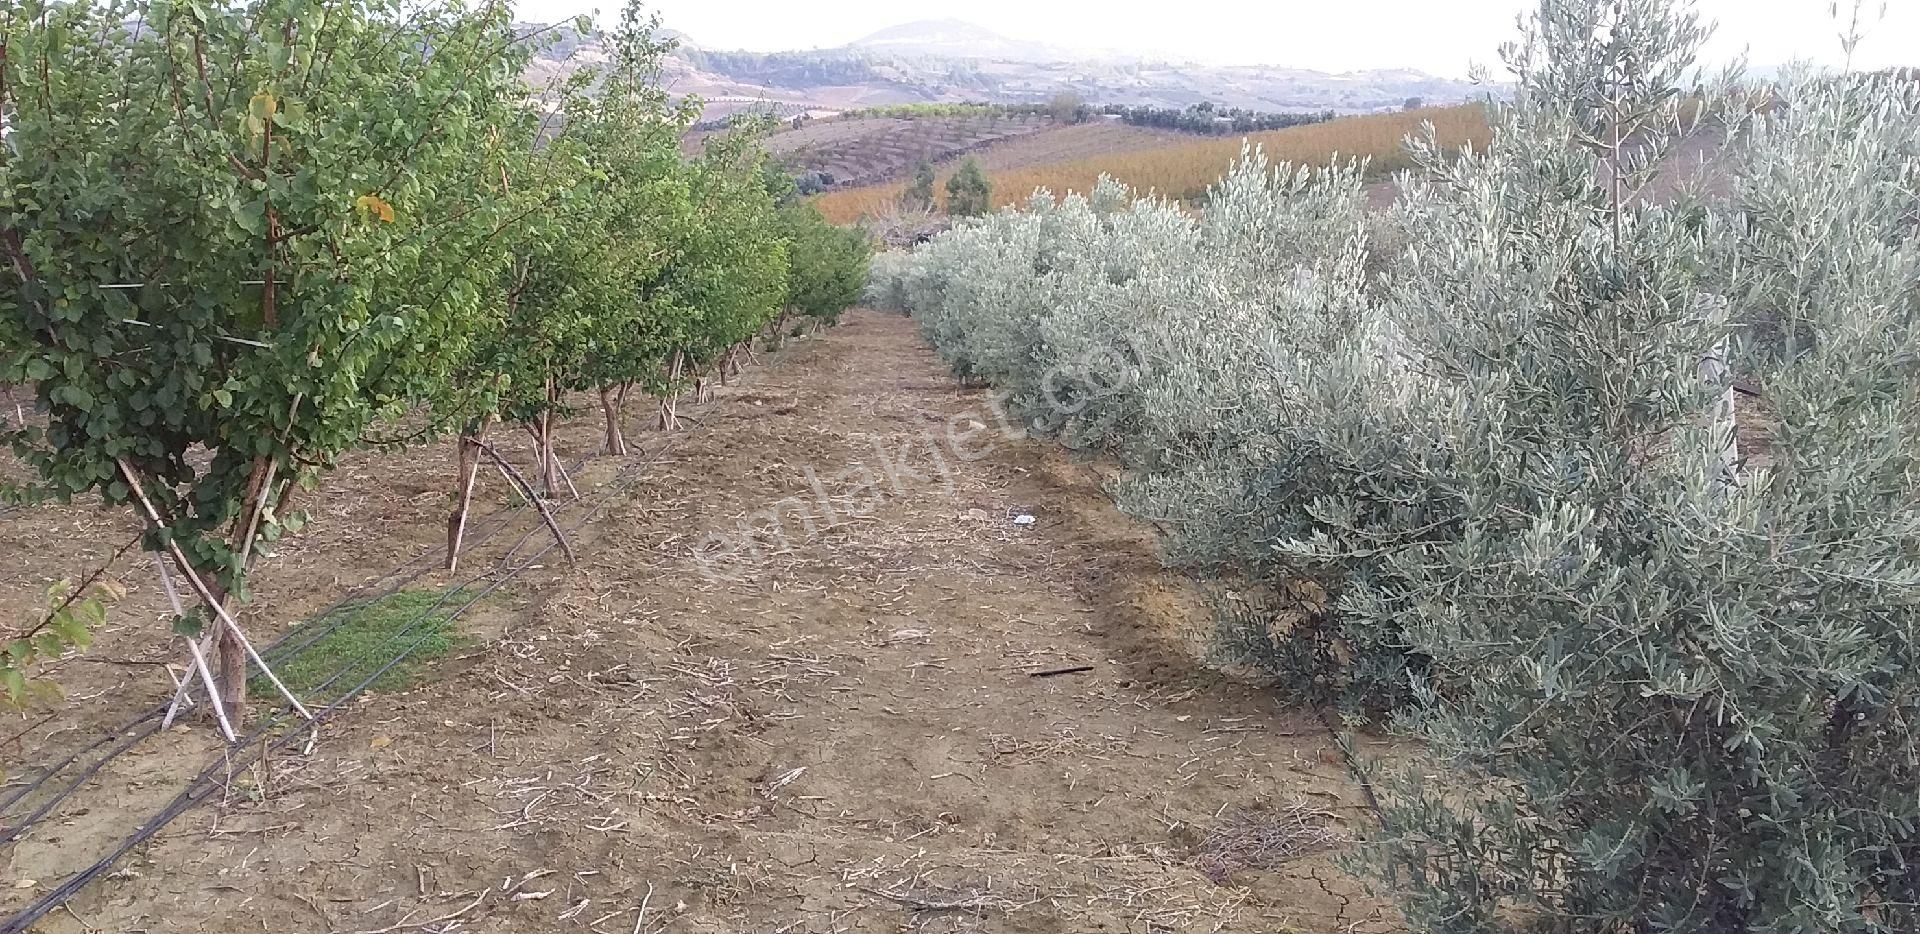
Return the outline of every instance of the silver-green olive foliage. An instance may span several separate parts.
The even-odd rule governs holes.
[[[1920,923],[1920,624],[1920,388],[1915,365],[1920,279],[1920,86],[1902,75],[1818,74],[1755,90],[1694,80],[1688,66],[1705,33],[1684,7],[1668,0],[1548,0],[1510,53],[1515,95],[1493,108],[1494,140],[1484,152],[1444,153],[1421,141],[1392,211],[1369,215],[1355,171],[1271,169],[1252,153],[1213,190],[1202,218],[1112,184],[961,226],[901,259],[877,263],[873,295],[906,305],[959,374],[994,382],[1029,427],[1122,458],[1121,506],[1165,530],[1169,559],[1236,581],[1221,610],[1235,644],[1299,699],[1339,704],[1426,743],[1415,768],[1374,767],[1380,807],[1362,858],[1417,929],[1433,931],[1905,931]],[[1695,184],[1688,155],[1703,140],[1719,163]]]

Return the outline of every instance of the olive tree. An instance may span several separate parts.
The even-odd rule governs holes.
[[[1314,605],[1290,620],[1243,612],[1289,692],[1378,714],[1426,747],[1411,766],[1372,769],[1381,823],[1363,854],[1417,929],[1439,931],[1905,931],[1920,923],[1914,615],[1920,607],[1920,522],[1913,495],[1920,403],[1914,360],[1920,267],[1920,89],[1894,75],[1809,76],[1756,99],[1688,74],[1705,32],[1689,9],[1663,0],[1546,0],[1509,56],[1516,93],[1493,109],[1491,146],[1453,156],[1417,139],[1400,204],[1381,226],[1354,217],[1353,183],[1332,170],[1305,184],[1244,166],[1218,188],[1198,222],[1050,196],[937,237],[877,291],[903,301],[959,375],[995,382],[1034,428],[1087,438],[1122,457],[1121,501],[1171,534],[1169,556]],[[1724,140],[1725,182],[1691,181],[1677,142]],[[1088,360],[1099,378],[1061,379]]]
[[[1422,152],[1408,235],[1387,299],[1435,414],[1410,426],[1419,453],[1393,465],[1419,490],[1417,512],[1360,514],[1351,502],[1323,501],[1320,533],[1290,545],[1304,561],[1367,569],[1366,585],[1341,595],[1343,624],[1398,633],[1405,652],[1424,661],[1398,725],[1431,743],[1433,762],[1381,774],[1384,825],[1370,852],[1417,928],[1432,930],[1892,931],[1917,923],[1913,624],[1920,588],[1910,454],[1920,421],[1910,363],[1915,305],[1916,97],[1885,79],[1847,78],[1790,86],[1760,115],[1729,114],[1736,189],[1730,203],[1687,188],[1656,198],[1652,184],[1679,171],[1662,158],[1690,114],[1715,110],[1679,100],[1684,71],[1705,32],[1686,9],[1655,0],[1558,0],[1543,5],[1524,42],[1509,51],[1518,86],[1487,151],[1450,161]],[[1731,407],[1731,361],[1760,388],[1760,407]]]

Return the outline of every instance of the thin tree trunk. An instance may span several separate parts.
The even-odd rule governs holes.
[[[448,521],[447,557],[445,566],[448,571],[456,571],[462,549],[480,462],[479,443],[483,441],[491,425],[492,416],[488,415],[477,425],[461,433],[458,440],[457,499],[453,512]]]
[[[1709,425],[1718,448],[1710,452],[1706,468],[1713,482],[1722,489],[1738,485],[1739,458],[1737,428],[1736,392],[1732,385],[1726,360],[1728,348],[1727,339],[1723,337],[1700,361],[1699,371],[1702,381],[1710,386],[1723,386],[1719,397],[1709,410]]]
[[[294,509],[295,505],[301,501],[300,496],[302,489],[297,475],[288,477],[283,486],[273,511],[277,517],[285,517]]]
[[[599,397],[605,420],[605,448],[607,453],[616,456],[625,456],[628,452],[620,422],[619,406],[611,387],[604,387],[599,390]]]
[[[546,462],[545,443],[542,425],[545,415],[537,415],[523,426],[528,433],[533,445],[533,452],[529,467],[529,475],[538,478],[543,476]]]
[[[683,351],[675,350],[670,360],[667,374],[666,387],[659,400],[659,417],[658,428],[662,431],[676,430],[678,426],[676,410],[679,393],[678,383],[681,377],[684,360]]]
[[[488,456],[502,475],[532,503],[562,549],[570,565],[576,563],[576,557],[571,546],[545,502],[533,490],[530,484],[492,447],[480,442],[479,449]]]
[[[234,713],[236,720],[245,701],[248,657],[243,640],[230,622],[234,608],[229,593],[216,577],[208,574],[198,589],[216,618],[209,623],[214,629],[213,648],[220,686],[220,705]],[[242,509],[231,525],[228,535],[229,546],[237,549],[242,574],[251,562],[253,540],[272,493],[272,482],[278,466],[278,459],[261,455],[254,460]],[[192,573],[183,567],[183,573]]]
[[[244,710],[250,650],[228,605],[229,595],[217,580],[201,576],[180,545],[169,537],[165,547],[197,596],[215,617],[211,624],[215,627],[213,640],[218,663],[218,690],[214,692],[220,709],[233,711],[236,720]],[[146,492],[139,474],[125,458],[118,458],[116,463],[136,501],[140,503],[150,528],[164,531],[167,527],[166,521]],[[261,667],[266,670],[265,662],[260,660]]]
[[[216,650],[218,657],[223,706],[239,719],[245,703],[248,675],[248,657],[242,637],[235,627],[224,618],[213,623],[217,627]],[[226,613],[221,615],[230,617],[233,608],[227,595],[221,591],[217,583],[208,582],[207,586]]]
[[[541,480],[541,494],[547,497],[556,495],[558,488],[558,479],[552,470],[554,461],[550,453],[550,413],[541,413],[523,425],[534,445],[528,475]]]

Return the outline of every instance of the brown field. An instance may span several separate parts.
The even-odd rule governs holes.
[[[1070,157],[1050,163],[1020,165],[996,171],[987,165],[994,184],[995,207],[1023,203],[1034,190],[1044,188],[1057,193],[1090,190],[1103,173],[1136,187],[1184,200],[1200,196],[1228,167],[1241,151],[1242,137],[1179,142]],[[1244,139],[1260,145],[1273,160],[1321,165],[1335,158],[1366,158],[1372,172],[1384,173],[1406,166],[1403,141],[1430,122],[1443,146],[1485,145],[1491,133],[1479,104],[1340,118],[1330,122],[1249,135]],[[895,182],[829,192],[816,199],[823,214],[836,223],[853,223],[867,216],[882,214],[898,199],[905,183]],[[944,182],[958,163],[944,165],[935,197],[944,202]]]
[[[765,145],[785,167],[794,172],[823,171],[833,176],[837,185],[857,187],[905,178],[923,158],[940,164],[1003,142],[1055,130],[1052,119],[1035,116],[944,116],[940,117],[866,117],[817,119],[770,135]],[[690,134],[682,145],[690,151],[697,151],[711,133]]]
[[[1369,813],[1333,739],[1313,713],[1286,708],[1270,688],[1207,663],[1207,615],[1196,585],[1161,568],[1151,530],[1120,515],[1102,493],[1103,472],[1042,441],[1006,437],[978,391],[958,388],[904,316],[857,310],[823,338],[800,341],[690,413],[687,432],[640,437],[635,458],[599,458],[576,474],[584,500],[556,503],[581,558],[573,569],[553,555],[508,578],[508,556],[542,545],[539,522],[507,507],[503,485],[485,481],[475,522],[508,522],[462,565],[503,585],[459,622],[468,640],[408,690],[364,696],[326,722],[311,750],[296,743],[253,763],[198,721],[135,744],[20,840],[0,846],[0,914],[19,908],[117,844],[207,767],[215,777],[202,801],[36,926],[32,932],[575,932],[585,934],[763,932],[1387,932],[1399,922],[1333,861]],[[313,505],[315,523],[264,561],[247,624],[262,638],[438,542],[455,467],[451,444],[396,455],[358,454],[327,478]],[[142,558],[113,568],[127,592],[92,651],[59,671],[65,702],[0,724],[0,798],[170,691],[162,663],[177,661],[153,568]],[[0,586],[0,616],[27,619],[46,582],[91,569],[135,532],[128,512],[49,504],[0,515],[0,548],[13,572]],[[701,574],[706,536],[785,507],[787,536],[722,580]],[[591,416],[562,431],[566,460],[592,452],[601,433]],[[0,809],[0,829],[45,796]],[[415,586],[446,587],[453,579],[435,570]]]
[[[1053,127],[1042,132],[998,142],[984,148],[974,156],[987,172],[1000,173],[1034,168],[1140,150],[1193,142],[1199,137],[1174,131],[1130,126],[1123,123],[1089,123],[1077,125]]]

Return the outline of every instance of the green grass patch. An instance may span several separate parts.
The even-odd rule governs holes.
[[[373,600],[347,604],[326,617],[303,625],[314,630],[337,626],[291,659],[272,659],[275,674],[302,700],[339,697],[409,648],[412,653],[370,683],[368,691],[402,691],[417,683],[427,663],[451,652],[465,642],[450,614],[469,600],[461,594],[435,590],[405,590]],[[271,682],[261,675],[249,681],[249,693],[257,699],[270,700],[279,697]],[[301,645],[306,637],[297,631],[290,644]]]

